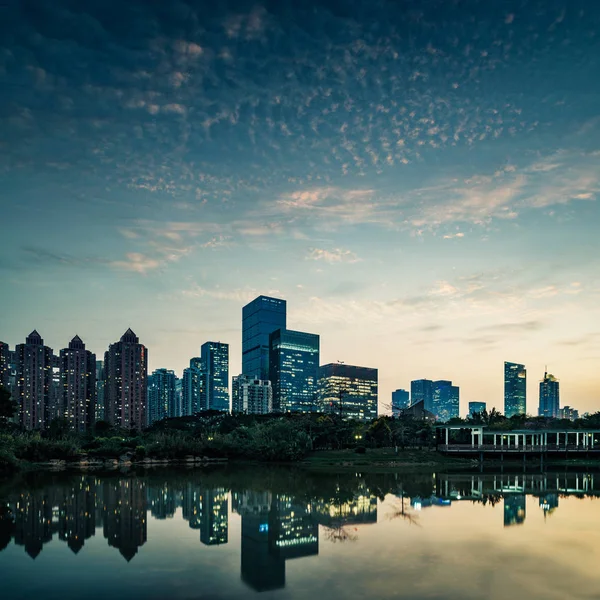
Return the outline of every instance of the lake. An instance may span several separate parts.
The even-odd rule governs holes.
[[[162,470],[104,474],[31,473],[0,481],[0,578],[3,599],[137,599],[326,598],[478,599],[600,598],[600,473],[518,473],[488,474],[307,472],[300,469],[254,467],[210,470]]]

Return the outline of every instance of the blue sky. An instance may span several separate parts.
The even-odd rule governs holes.
[[[0,11],[0,187],[2,226],[0,338],[14,346],[36,327],[50,346],[61,349],[76,332],[98,355],[130,325],[149,348],[151,368],[166,367],[180,371],[208,338],[231,343],[232,375],[240,370],[242,304],[263,292],[288,299],[288,326],[321,334],[322,363],[337,360],[380,368],[380,403],[386,404],[392,390],[416,378],[451,379],[461,387],[462,412],[473,399],[501,407],[503,360],[524,362],[529,372],[528,411],[537,411],[537,385],[545,366],[561,380],[562,402],[586,410],[600,409],[599,275],[600,111],[600,4],[588,0],[420,1],[134,2],[9,1]]]

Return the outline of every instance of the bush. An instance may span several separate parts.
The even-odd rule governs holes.
[[[355,452],[358,454],[365,454],[367,451],[366,447],[362,446],[358,446],[360,447],[356,447]]]

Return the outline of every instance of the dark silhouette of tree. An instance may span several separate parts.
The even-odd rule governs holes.
[[[4,386],[0,385],[0,418],[5,420],[12,419],[17,412],[18,406],[15,400],[13,400],[10,393]]]

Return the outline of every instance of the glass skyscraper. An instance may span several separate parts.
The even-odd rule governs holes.
[[[201,360],[202,370],[206,378],[206,409],[210,410],[229,411],[229,346],[227,343],[215,342],[207,342],[201,346]]]
[[[154,371],[148,378],[148,403],[147,412],[149,425],[168,417],[176,417],[180,416],[180,409],[178,399],[176,392],[176,377],[174,371],[162,368]]]
[[[242,374],[264,380],[269,380],[269,336],[273,331],[286,328],[286,301],[261,295],[242,308]]]
[[[539,409],[538,416],[545,417],[558,418],[559,416],[560,405],[559,400],[559,382],[554,376],[545,372],[543,381],[540,382],[539,391]]]
[[[481,413],[486,410],[486,403],[484,402],[480,402],[474,401],[476,402],[469,402],[468,406],[469,408],[469,416],[471,416],[477,413]]]
[[[320,343],[320,335],[284,329],[279,329],[269,334],[270,348],[269,356],[270,374],[273,390],[273,410],[284,412],[310,412],[316,410],[317,380],[319,363]]]
[[[423,401],[424,403],[424,409],[430,412],[433,412],[433,381],[425,379],[415,380],[411,382],[411,406]]]
[[[459,387],[452,385],[452,381],[441,380],[433,382],[433,412],[437,420],[444,422],[459,416]]]
[[[504,362],[504,408],[505,416],[509,417],[520,414],[526,414],[526,370],[524,365],[510,362]]]
[[[191,416],[201,411],[206,409],[206,378],[201,365],[201,358],[195,357],[190,360],[190,367],[183,370],[182,387],[182,416]]]
[[[398,416],[403,410],[407,409],[410,405],[410,395],[408,391],[403,389],[398,389],[392,392],[392,416]]]
[[[366,421],[377,418],[378,412],[378,369],[342,364],[332,363],[319,367],[318,387],[319,409],[325,412],[334,412],[340,414],[345,418]]]

